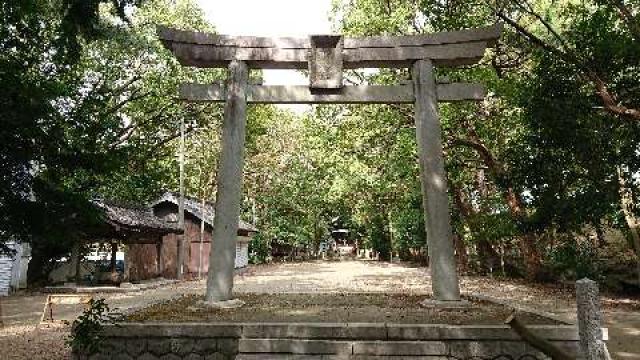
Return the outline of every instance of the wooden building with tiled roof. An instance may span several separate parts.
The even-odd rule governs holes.
[[[191,197],[186,196],[184,201],[185,217],[185,233],[186,253],[184,267],[186,276],[196,277],[200,274],[207,274],[209,265],[209,254],[211,247],[213,224],[213,220],[215,216],[214,204]],[[177,193],[167,192],[151,204],[154,215],[166,221],[178,222],[178,209],[179,197]],[[258,230],[252,225],[244,221],[240,221],[237,234],[235,267],[239,269],[248,265],[248,244],[251,238]],[[163,237],[164,249],[163,254],[163,261],[165,265],[165,277],[174,278],[177,272],[176,267],[178,237],[174,234],[168,234]]]

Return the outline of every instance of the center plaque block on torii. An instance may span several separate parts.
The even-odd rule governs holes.
[[[334,35],[311,35],[310,40],[311,48],[309,52],[308,61],[309,75],[310,83],[309,87],[313,90],[332,89],[339,89],[343,87],[343,70],[342,37]]]
[[[438,107],[438,101],[483,100],[485,93],[483,85],[464,83],[437,83],[434,71],[435,66],[452,67],[475,64],[483,57],[486,49],[494,44],[500,37],[502,26],[498,24],[490,27],[429,34],[401,36],[344,37],[337,35],[315,35],[307,38],[228,36],[158,27],[158,35],[166,48],[170,50],[182,65],[206,68],[228,67],[229,75],[226,84],[182,84],[179,97],[188,101],[225,102],[221,156],[218,174],[218,193],[216,199],[216,212],[206,298],[208,302],[223,302],[232,299],[235,240],[240,210],[242,173],[246,124],[246,103],[412,103],[415,107],[415,119],[424,212],[434,299],[442,303],[460,303],[460,292],[454,254]],[[411,69],[412,83],[387,86],[376,85],[343,86],[343,70],[357,68],[407,68]],[[307,69],[310,74],[309,86],[268,86],[247,84],[249,68],[260,69]]]

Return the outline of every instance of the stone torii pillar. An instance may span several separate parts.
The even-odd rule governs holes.
[[[388,36],[349,38],[333,35],[317,35],[306,39],[288,38],[237,37],[177,30],[159,27],[158,34],[163,43],[183,65],[206,68],[215,67],[229,67],[229,77],[226,87],[218,84],[183,84],[180,91],[181,98],[191,101],[225,102],[221,160],[218,176],[218,192],[206,301],[211,302],[225,302],[231,300],[232,292],[236,234],[239,218],[247,103],[315,104],[319,103],[380,104],[415,104],[416,130],[424,211],[435,305],[456,305],[462,304],[454,256],[438,108],[438,101],[483,100],[485,91],[481,85],[460,83],[438,84],[434,74],[434,66],[452,67],[475,64],[482,58],[487,47],[492,45],[500,36],[502,28],[499,24],[493,27],[411,36]],[[410,68],[413,80],[412,85],[383,85],[344,86],[342,82],[342,69],[369,68],[374,67]],[[310,86],[264,86],[247,84],[248,68],[267,69],[309,69]]]
[[[427,235],[429,263],[432,279],[432,290],[436,301],[460,301],[460,295],[459,282],[454,254],[445,169],[444,164],[441,129],[438,111],[438,104],[437,87],[433,63],[429,60],[418,60],[413,64],[411,71],[414,87],[416,132],[419,162],[425,226]]]
[[[222,145],[220,163],[217,176],[217,191],[213,229],[213,240],[211,245],[209,267],[207,279],[207,289],[205,298],[207,302],[224,302],[232,299],[233,277],[235,268],[236,242],[242,195],[242,185],[247,112],[246,90],[248,81],[248,66],[244,61],[234,61],[230,62],[222,131]]]

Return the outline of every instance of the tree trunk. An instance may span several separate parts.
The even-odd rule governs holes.
[[[480,258],[484,261],[483,268],[486,272],[487,270],[491,273],[500,266],[500,267],[504,273],[504,265],[503,263],[504,257],[496,251],[491,243],[484,237],[478,240],[478,251]],[[476,182],[477,188],[483,200],[489,199],[489,192],[485,177],[485,169],[478,169],[476,176]],[[492,210],[486,207],[485,202],[481,202],[481,211],[487,213]],[[495,159],[490,162],[497,166]],[[469,208],[472,209],[472,208],[469,204]]]
[[[529,230],[523,228],[523,223],[526,218],[520,196],[516,193],[512,187],[508,187],[505,193],[506,201],[512,215],[518,223],[522,234],[520,237],[520,247],[524,259],[525,271],[525,275],[528,280],[535,280],[540,273],[542,266],[542,262],[541,255],[537,246],[537,236]]]
[[[632,192],[628,187],[622,169],[618,167],[619,190],[621,199],[621,207],[628,227],[632,242],[633,249],[636,255],[637,260],[636,269],[638,280],[638,284],[640,284],[640,220],[635,216],[634,211],[635,204],[634,204]]]
[[[455,249],[456,261],[461,272],[465,272],[469,269],[468,262],[468,252],[465,244],[463,240],[461,235],[454,232],[453,237],[454,247]]]
[[[525,271],[525,275],[528,280],[536,280],[541,272],[542,264],[540,252],[538,250],[536,245],[537,241],[537,236],[532,233],[524,233],[521,237],[520,245],[521,249],[524,259]]]
[[[600,222],[598,222],[593,226],[595,226],[596,240],[596,244],[597,248],[601,248],[605,246],[606,242],[605,236],[604,235],[604,231]]]
[[[485,238],[481,237],[476,240],[478,257],[480,261],[480,267],[483,272],[491,272],[499,263],[499,256],[490,243]],[[469,220],[476,212],[468,201],[468,198],[464,192],[458,187],[453,187],[454,199],[454,203],[458,208],[463,219]]]
[[[79,243],[75,242],[72,246],[71,253],[70,253],[67,280],[77,282],[78,273],[79,253]]]
[[[477,152],[488,170],[492,173],[494,180],[502,189],[502,195],[507,205],[511,216],[517,223],[521,233],[520,246],[524,259],[526,277],[531,280],[535,279],[540,271],[541,267],[541,257],[536,245],[536,236],[523,226],[526,219],[526,213],[524,210],[523,202],[508,176],[504,165],[498,161],[494,155],[490,150],[482,141],[472,126],[468,123],[468,135],[469,139],[454,139],[453,145],[460,145],[472,148]]]

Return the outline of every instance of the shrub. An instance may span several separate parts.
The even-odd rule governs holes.
[[[74,353],[90,355],[99,351],[103,340],[102,335],[103,325],[106,323],[115,323],[118,317],[112,313],[104,298],[96,300],[92,299],[88,302],[88,306],[78,318],[73,322],[70,336],[67,340],[67,344],[71,347]]]

